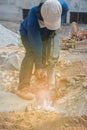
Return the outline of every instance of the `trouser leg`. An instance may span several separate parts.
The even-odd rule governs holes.
[[[50,54],[50,49],[51,45],[50,47],[51,39],[50,38],[43,41],[43,43],[42,56],[42,60],[43,68],[46,68],[48,65],[48,61]]]
[[[29,41],[28,41],[27,37],[21,37],[22,41],[26,51],[25,56],[21,64],[21,66],[19,76],[19,85],[18,89],[24,88],[25,87],[29,87],[31,77],[32,73],[33,65],[33,54],[31,49],[29,45]]]

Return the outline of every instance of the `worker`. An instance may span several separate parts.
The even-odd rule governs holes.
[[[25,56],[21,64],[21,67],[19,75],[19,84],[18,88],[17,95],[27,100],[34,98],[34,94],[30,92],[29,85],[30,87],[30,82],[32,74],[33,64],[35,64],[35,72],[40,79],[40,77],[44,77],[44,73],[43,68],[47,67],[47,81],[49,88],[55,86],[55,66],[58,60],[59,54],[59,34],[58,29],[62,28],[61,27],[61,19],[64,20],[64,18],[68,10],[68,6],[66,2],[63,0],[47,0],[43,3],[41,3],[37,6],[32,7],[27,17],[21,22],[20,29],[20,33],[22,41],[23,44],[26,51]]]

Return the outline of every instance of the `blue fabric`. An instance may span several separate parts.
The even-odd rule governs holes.
[[[28,17],[24,20],[22,22],[20,26],[20,33],[23,37],[23,35],[28,35],[28,39],[30,44],[30,46],[32,49],[32,50],[34,57],[35,63],[37,68],[41,68],[42,66],[41,60],[42,58],[42,42],[41,38],[40,29],[38,21],[36,14],[37,6],[36,6],[32,8],[29,13]]]
[[[46,38],[49,31],[47,28],[44,28],[40,29],[40,28],[36,14],[37,8],[39,6],[34,6],[30,11],[28,16],[27,17],[27,18],[22,21],[20,26],[20,30],[19,30],[21,35],[24,36],[24,35],[28,35],[29,42],[32,49],[33,55],[34,53],[35,63],[37,68],[41,68],[42,64],[41,65],[42,53],[42,40],[44,35],[44,39],[45,38]],[[62,22],[64,18],[64,17],[66,14],[68,10],[68,6],[64,0],[59,0],[60,4],[61,2],[63,12],[62,13]],[[42,34],[44,34],[43,37]]]
[[[60,3],[62,7],[62,12],[61,21],[63,22],[67,13],[69,9],[69,7],[65,0],[58,0]]]

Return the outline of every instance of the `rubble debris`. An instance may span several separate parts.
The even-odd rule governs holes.
[[[19,70],[21,65],[20,58],[18,54],[17,53],[13,53],[9,55],[8,58],[7,63],[13,67],[14,69]]]
[[[0,129],[3,130],[87,130],[87,116],[77,117],[66,117],[55,112],[51,112],[43,110],[42,111],[40,110],[29,110],[31,111],[24,113],[26,112],[21,112],[21,115],[20,112],[14,112],[8,113],[10,112],[4,113],[0,113]]]
[[[87,80],[85,81],[84,81],[82,85],[83,85],[84,88],[87,88]]]
[[[75,39],[63,38],[62,36],[61,41],[62,44],[61,49],[66,50],[70,48],[75,48],[75,46],[77,42]]]
[[[24,56],[24,50],[23,52],[24,48],[12,46],[6,47],[7,46],[3,47],[0,47],[0,65],[1,69],[14,70],[19,70],[20,68],[21,63]]]
[[[80,41],[86,39],[87,39],[87,29],[80,30],[78,27],[78,24],[76,22],[72,22],[71,25],[72,30],[70,34],[69,35],[69,39],[77,39],[75,40]]]
[[[76,46],[78,46],[79,42],[79,41],[87,40],[87,29],[80,30],[78,27],[78,24],[76,22],[72,22],[71,27],[71,32],[69,34],[67,38],[65,38],[61,37],[62,49],[65,49],[74,48],[75,50]],[[86,41],[86,42],[87,42],[87,41]]]
[[[87,96],[86,98],[87,93],[87,89],[82,90],[84,89],[81,88],[79,88],[75,90],[72,89],[71,92],[70,92],[65,96],[62,98],[58,100],[57,101],[55,104],[56,107],[58,111],[61,111],[61,113],[65,113],[66,116],[75,116],[79,115],[79,116],[83,115],[87,115]]]

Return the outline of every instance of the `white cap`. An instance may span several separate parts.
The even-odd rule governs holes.
[[[49,29],[52,30],[58,30],[56,29],[60,28],[61,24],[61,19],[62,9],[61,4],[57,1],[59,0],[46,0],[42,6],[41,9],[41,14],[43,18],[45,26]]]

